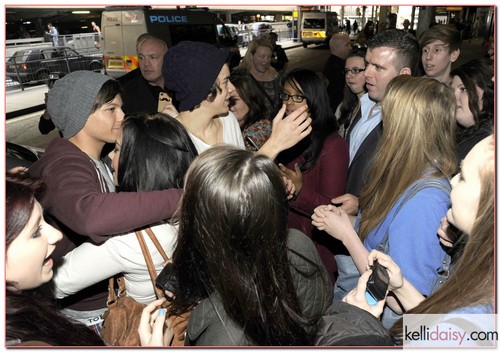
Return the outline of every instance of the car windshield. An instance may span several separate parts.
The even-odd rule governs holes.
[[[311,29],[315,29],[324,28],[325,26],[325,20],[323,19],[308,19],[304,21],[303,28]]]
[[[29,50],[23,50],[15,52],[12,58],[14,59],[16,63],[22,63],[26,62],[30,52]]]

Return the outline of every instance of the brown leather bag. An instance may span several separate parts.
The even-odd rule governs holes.
[[[140,341],[138,329],[143,309],[146,305],[137,302],[127,294],[123,275],[116,279],[118,284],[119,294],[117,298],[114,286],[115,278],[110,278],[109,285],[108,301],[107,302],[108,310],[103,316],[103,326],[101,334],[102,339],[110,346],[140,346]],[[140,231],[136,231],[136,235],[142,250],[146,263],[153,287],[158,298],[165,297],[164,292],[156,286],[155,282],[157,274],[147,246]],[[184,335],[190,314],[189,312],[180,316],[173,316],[167,318],[171,320],[174,331],[174,337],[171,346],[184,346]],[[153,242],[165,261],[169,261],[168,257],[151,229],[147,228],[145,231]],[[163,306],[167,309],[170,304],[167,300]]]

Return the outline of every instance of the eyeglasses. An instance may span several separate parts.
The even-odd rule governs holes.
[[[355,75],[356,75],[364,71],[365,71],[365,69],[359,68],[354,68],[350,69],[346,68],[345,67],[344,72],[346,75],[350,72]]]
[[[302,103],[305,98],[304,96],[298,95],[291,95],[284,93],[280,93],[279,96],[282,101],[288,101],[291,97],[292,99],[292,101],[296,103]]]

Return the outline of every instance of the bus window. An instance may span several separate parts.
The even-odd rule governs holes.
[[[182,41],[186,40],[195,41],[200,41],[215,44],[216,40],[215,26],[211,25],[170,25],[170,33],[172,45],[174,45]]]

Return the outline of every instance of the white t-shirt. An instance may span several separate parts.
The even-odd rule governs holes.
[[[245,149],[245,146],[241,132],[236,116],[230,111],[227,115],[220,117],[223,125],[223,143]],[[199,154],[213,146],[206,143],[188,131],[189,135]]]
[[[55,296],[59,299],[66,297],[94,284],[120,273],[124,273],[127,294],[140,303],[147,304],[156,299],[149,273],[135,231],[127,234],[111,237],[103,243],[99,245],[86,242],[65,255],[62,263],[54,273]],[[172,257],[177,237],[177,227],[166,223],[151,227],[159,242],[169,258]],[[141,231],[147,245],[158,275],[165,263],[163,258],[145,231]]]

